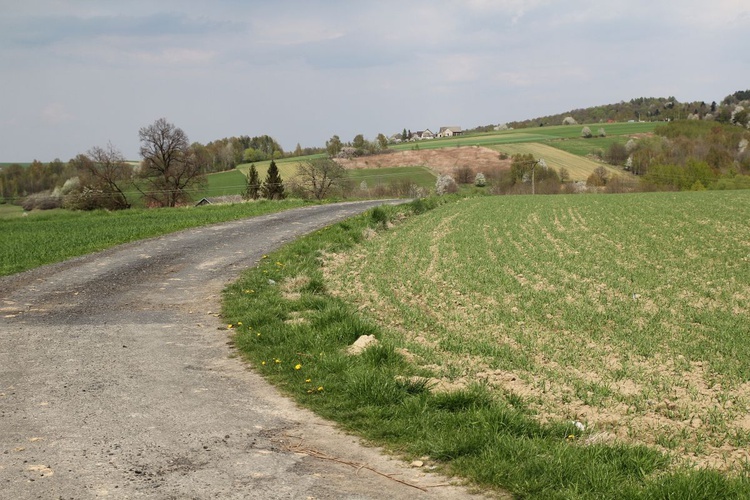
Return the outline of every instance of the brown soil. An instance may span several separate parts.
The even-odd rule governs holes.
[[[467,146],[426,150],[416,150],[395,152],[349,159],[338,159],[337,162],[347,169],[381,168],[407,166],[425,166],[439,174],[451,173],[457,167],[469,166],[475,171],[481,171],[486,172],[496,170],[510,170],[510,159],[501,160],[498,152],[488,148],[475,146]]]

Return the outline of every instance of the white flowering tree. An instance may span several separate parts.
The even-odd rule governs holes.
[[[485,187],[486,185],[486,179],[483,173],[479,172],[480,173],[477,173],[475,177],[474,184],[477,187]]]
[[[458,188],[452,176],[448,175],[439,175],[436,184],[436,195],[442,195],[457,192]]]

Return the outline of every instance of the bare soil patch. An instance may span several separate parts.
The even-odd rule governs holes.
[[[424,150],[418,150],[402,151],[350,159],[337,159],[336,161],[347,169],[383,168],[405,166],[424,166],[439,174],[450,174],[455,168],[467,166],[476,171],[510,170],[511,159],[501,160],[498,152],[488,148],[475,146],[467,146]]]

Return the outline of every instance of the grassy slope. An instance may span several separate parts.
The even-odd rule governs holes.
[[[585,157],[591,155],[601,156],[606,153],[611,144],[616,142],[624,145],[628,140],[628,136],[609,136],[605,137],[598,137],[587,139],[580,138],[564,139],[545,141],[544,144],[557,148],[572,154]]]
[[[570,175],[570,180],[575,181],[585,181],[597,167],[602,166],[612,174],[631,176],[624,171],[612,167],[602,162],[597,162],[588,158],[569,153],[553,146],[541,143],[517,143],[497,146],[493,146],[492,148],[510,155],[531,153],[536,158],[543,158],[549,167],[559,171],[563,167],[567,169]]]
[[[12,274],[45,264],[62,261],[68,258],[108,248],[118,244],[168,233],[182,229],[273,212],[305,205],[301,200],[278,202],[264,201],[232,205],[168,209],[134,209],[117,212],[70,212],[61,210],[42,212],[32,212],[28,217],[0,218],[0,257],[0,276]]]
[[[363,228],[381,224],[383,212],[341,223],[293,244],[270,256],[225,292],[225,315],[237,330],[237,342],[256,368],[297,400],[350,429],[408,456],[430,456],[428,461],[489,487],[506,488],[525,498],[745,498],[750,492],[747,476],[726,476],[712,471],[687,468],[658,450],[700,453],[723,438],[731,446],[747,448],[747,433],[727,433],[742,407],[723,414],[706,407],[705,427],[681,426],[683,406],[691,412],[696,401],[736,390],[747,377],[750,354],[740,340],[748,335],[746,323],[737,321],[748,310],[747,266],[734,258],[748,238],[746,221],[750,207],[746,193],[483,198],[448,205],[398,226],[394,231],[362,243]],[[606,443],[615,423],[594,419],[596,409],[622,410],[617,401],[627,400],[633,412],[656,412],[679,431],[656,427],[627,437],[630,443],[646,442],[649,447]],[[358,358],[346,356],[342,350],[360,335],[374,334],[382,343]],[[416,375],[445,379],[465,388],[434,394]],[[582,400],[589,413],[553,412],[556,397],[562,405]],[[690,393],[694,370],[706,377],[708,393],[699,385]],[[703,296],[722,298],[709,309],[693,307]],[[582,433],[570,420],[585,420],[589,427]],[[328,256],[325,274],[319,267],[321,253]],[[730,399],[734,405],[748,405],[747,397]],[[526,382],[540,394],[520,392]],[[639,390],[618,382],[632,378]],[[650,406],[668,396],[669,405]],[[547,416],[547,424],[538,423],[539,414]],[[503,390],[503,381],[518,384]],[[722,246],[711,244],[721,234]]]
[[[287,179],[296,175],[297,167],[299,163],[316,157],[317,156],[307,156],[305,157],[286,158],[284,159],[276,160],[276,164],[282,178],[283,179]],[[254,164],[259,173],[259,176],[262,182],[264,180],[271,161],[263,161],[261,162],[255,162]],[[237,165],[237,169],[241,171],[245,175],[247,175],[251,164],[249,163]]]

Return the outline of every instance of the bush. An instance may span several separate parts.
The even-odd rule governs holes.
[[[474,172],[472,168],[467,166],[459,167],[454,169],[454,177],[456,182],[460,184],[472,184],[474,177]]]
[[[620,143],[615,142],[610,145],[605,156],[607,162],[613,165],[623,165],[627,161],[628,157],[628,152],[626,146]]]
[[[384,226],[388,221],[388,216],[383,208],[379,207],[375,207],[371,212],[370,217],[372,222],[376,225],[380,225]]]
[[[589,127],[588,126],[584,126],[581,132],[581,136],[584,138],[589,138],[593,137],[593,135]]]

